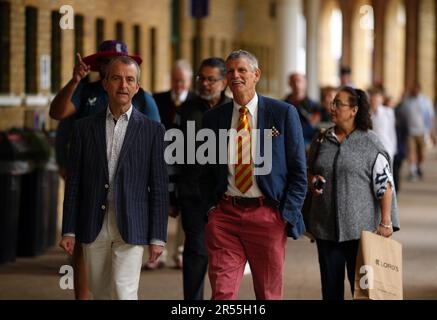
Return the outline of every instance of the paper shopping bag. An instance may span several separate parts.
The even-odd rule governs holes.
[[[398,242],[389,238],[383,237],[371,232],[362,231],[356,263],[354,299],[359,300],[403,300],[403,294],[402,245]]]

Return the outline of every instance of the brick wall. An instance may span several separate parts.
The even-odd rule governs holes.
[[[139,25],[141,29],[141,41],[140,48],[143,61],[142,68],[142,86],[148,91],[152,86],[150,73],[151,67],[150,28],[156,28],[156,73],[154,87],[156,91],[168,90],[169,86],[169,73],[172,61],[171,42],[171,0],[72,0],[67,3],[72,5],[76,14],[84,15],[84,55],[95,53],[95,25],[97,17],[105,20],[104,39],[115,38],[115,22],[122,22],[124,26],[124,41],[133,49],[133,25]],[[263,73],[259,88],[261,92],[267,94],[274,90],[271,85],[276,76],[274,68],[276,20],[271,14],[272,0],[210,0],[210,15],[201,21],[199,32],[201,39],[201,50],[199,58],[203,59],[212,55],[225,57],[234,49],[242,48],[253,52],[259,59]],[[67,4],[64,0],[1,0],[11,2],[11,46],[10,83],[11,95],[25,98],[25,76],[25,7],[31,5],[38,8],[37,75],[39,79],[40,56],[44,54],[50,55],[51,27],[51,11],[58,10],[62,5]],[[422,0],[419,22],[419,55],[418,74],[426,92],[432,99],[435,94],[435,76],[427,70],[435,70],[435,12],[433,0]],[[389,81],[392,74],[398,75],[391,86],[394,95],[398,96],[403,89],[403,68],[386,68],[391,63],[399,66],[405,58],[405,52],[391,52],[390,48],[403,48],[402,40],[393,34],[384,45],[384,58],[379,64],[384,68],[384,79]],[[179,20],[181,56],[191,62],[193,57],[192,41],[196,26],[189,15],[189,0],[180,0],[180,16]],[[23,126],[30,113],[48,111],[48,101],[46,105],[35,107],[24,106],[6,107],[0,106],[0,130],[13,126]],[[74,50],[74,30],[62,30],[62,86],[70,79],[75,61]],[[353,9],[357,3],[371,3],[371,0],[321,0],[323,8],[332,8],[332,3],[350,12],[344,16],[346,23],[343,35],[352,34]],[[357,36],[343,40],[343,58],[346,63],[362,60],[358,54],[352,54],[359,46],[361,41]],[[319,60],[319,81],[324,82],[331,82],[333,73],[337,68],[320,53]],[[321,30],[329,29],[329,19],[321,19]],[[38,89],[38,95],[50,97],[49,90]],[[415,59],[415,55],[407,57],[407,67],[411,59]],[[405,3],[399,0],[389,0],[388,4],[395,2]],[[50,126],[55,127],[57,122],[51,121]],[[326,43],[319,48],[329,48]],[[389,23],[383,32],[387,32]]]
[[[158,91],[166,88],[170,62],[170,0],[126,0],[122,1],[112,0],[72,0],[68,2],[47,0],[10,0],[11,6],[11,95],[24,97],[25,79],[25,6],[35,6],[38,10],[37,74],[39,88],[39,65],[41,55],[50,55],[51,33],[51,14],[53,10],[59,11],[61,5],[68,4],[72,6],[75,14],[84,15],[84,55],[95,53],[95,18],[103,18],[105,22],[105,39],[115,38],[115,23],[119,21],[124,24],[124,40],[129,48],[133,48],[133,25],[140,25],[141,31],[141,40],[140,49],[144,63],[141,65],[142,73],[142,86],[149,91],[151,87],[149,72],[150,74],[150,28],[154,27],[157,29],[156,76],[155,86]],[[26,106],[0,107],[0,130],[16,126],[20,127],[25,125],[25,120],[33,117],[28,115],[36,109],[48,111],[48,102],[46,106],[30,107]],[[70,80],[75,61],[74,48],[74,30],[62,30],[62,86]],[[49,97],[51,91],[38,89],[38,95]],[[56,126],[56,121],[51,121],[50,126]]]

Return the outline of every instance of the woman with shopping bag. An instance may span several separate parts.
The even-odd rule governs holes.
[[[370,107],[366,93],[359,89],[342,87],[331,104],[331,120],[335,125],[314,139],[309,152],[309,183],[312,196],[308,210],[304,212],[307,230],[316,240],[320,269],[323,300],[344,300],[344,281],[346,268],[352,293],[354,292],[355,268],[360,236],[362,231],[375,232],[384,237],[390,237],[394,231],[399,230],[395,190],[391,172],[389,156],[376,135],[371,129]]]

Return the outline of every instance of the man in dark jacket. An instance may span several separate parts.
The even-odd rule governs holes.
[[[318,104],[307,96],[307,81],[304,75],[297,73],[292,73],[289,78],[289,84],[292,91],[284,100],[286,102],[292,105],[297,109],[301,123],[303,132],[306,149],[308,149],[313,138],[317,131],[317,126],[321,119],[321,109]]]
[[[108,97],[106,92],[103,87],[102,82],[106,75],[106,69],[112,58],[119,56],[129,56],[128,51],[126,44],[121,41],[115,40],[106,40],[99,45],[98,52],[82,58],[78,53],[78,63],[75,65],[72,78],[60,91],[53,100],[50,106],[50,115],[53,119],[60,120],[56,136],[56,156],[60,174],[64,179],[66,175],[66,163],[69,143],[72,129],[75,121],[100,112],[106,109],[108,105]],[[75,274],[74,281],[75,295],[76,299],[83,300],[88,300],[88,290],[84,264],[83,259],[83,252],[79,242],[75,247],[72,262]],[[132,102],[135,108],[146,115],[150,120],[160,121],[158,109],[151,95],[140,88],[137,93],[133,98]],[[100,80],[95,82],[87,83],[86,78],[91,71],[99,72]],[[143,61],[138,55],[129,55],[139,64]]]
[[[207,268],[208,261],[204,235],[205,221],[205,213],[201,207],[201,198],[199,185],[200,171],[200,166],[197,164],[187,164],[181,165],[181,172],[178,186],[181,209],[182,223],[185,234],[185,242],[183,256],[183,278],[184,300],[203,300],[204,280]],[[196,84],[198,97],[189,103],[184,104],[181,109],[181,128],[184,133],[185,141],[187,138],[188,126],[194,126],[196,134],[202,127],[202,117],[205,112],[220,105],[230,102],[232,100],[224,95],[227,84],[225,77],[226,77],[226,68],[223,59],[219,58],[209,58],[202,62],[196,78]]]
[[[193,74],[191,66],[186,60],[179,60],[174,63],[171,72],[171,86],[170,90],[164,92],[156,93],[153,96],[158,106],[161,121],[166,130],[175,129],[179,129],[181,124],[181,110],[184,105],[190,103],[196,95],[190,90]],[[174,250],[173,258],[176,269],[181,269],[183,264],[183,246],[184,238],[180,215],[180,208],[176,184],[179,174],[177,165],[168,165],[170,206],[169,215],[176,220],[176,234],[173,246]],[[146,270],[152,270],[164,267],[167,261],[167,251],[166,251],[155,264],[148,263],[144,266]]]

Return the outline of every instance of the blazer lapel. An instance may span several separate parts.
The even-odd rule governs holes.
[[[232,101],[225,105],[226,106],[221,114],[220,118],[219,119],[219,125],[218,129],[224,129],[229,130],[231,127],[232,117],[234,105],[233,106],[233,101]],[[227,173],[228,167],[226,164],[220,166],[221,170],[221,174],[223,177],[227,177]],[[217,155],[219,155],[220,149],[219,143],[217,143]],[[227,135],[227,150],[229,150],[228,146],[229,144],[229,135]],[[217,134],[219,134],[219,132],[217,129]]]
[[[227,104],[226,107],[221,115],[219,124],[219,128],[221,129],[225,129],[229,130],[231,127],[232,116],[233,110],[233,102],[231,102]]]
[[[106,117],[105,119],[106,113],[106,109],[102,112],[100,112],[96,118],[94,129],[94,135],[95,137],[97,154],[100,156],[102,163],[104,163],[104,168],[106,177],[109,179],[109,174],[107,156],[106,148],[107,150],[106,141]]]
[[[259,134],[257,138],[256,154],[255,165],[255,173],[258,168],[262,167],[266,164],[260,162],[260,158],[262,155],[265,159],[264,146],[264,130],[271,129],[272,125],[271,123],[272,119],[271,111],[270,106],[267,105],[263,97],[259,95],[258,106],[258,124]],[[259,180],[263,177],[257,174],[255,178],[257,182],[261,187],[262,181]]]
[[[127,152],[132,145],[134,141],[135,137],[137,137],[140,126],[138,118],[138,111],[134,109],[133,108],[132,112],[126,131],[125,137],[123,143],[120,153],[116,172],[117,172],[120,165],[123,161],[124,157],[125,157]]]
[[[271,112],[270,107],[266,105],[264,100],[262,96],[257,96],[259,97],[258,104],[258,122],[259,136],[257,140],[257,153],[255,154],[259,155],[264,154],[264,130],[267,129],[271,129]]]

